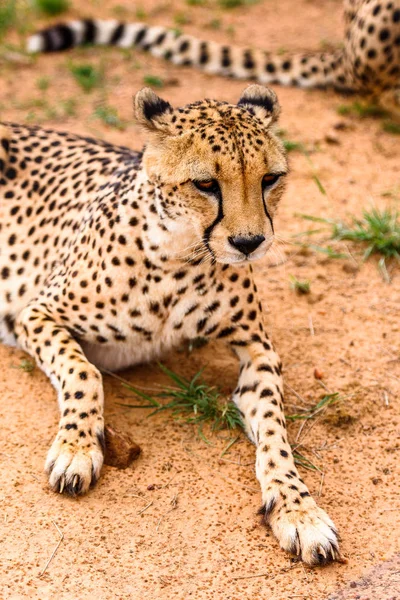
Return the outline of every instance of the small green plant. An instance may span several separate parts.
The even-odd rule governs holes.
[[[400,123],[394,121],[388,120],[383,123],[382,127],[385,132],[396,135],[400,135]]]
[[[69,98],[65,100],[60,102],[61,108],[63,115],[68,117],[71,116],[76,116],[76,112],[77,102],[75,98]]]
[[[222,23],[220,19],[215,18],[208,22],[204,27],[209,28],[214,30],[218,30],[221,29]]]
[[[148,408],[155,408],[151,415],[167,410],[171,412],[174,418],[198,425],[200,433],[203,423],[210,423],[212,432],[227,428],[232,429],[243,426],[239,410],[232,401],[221,399],[221,392],[215,387],[210,387],[201,378],[202,370],[195,374],[191,380],[181,377],[160,363],[159,368],[165,373],[175,386],[166,389],[155,397],[148,395],[128,384],[123,384],[137,396],[146,400],[149,404]],[[130,405],[125,406],[133,408],[143,408],[143,406]],[[160,399],[169,398],[168,402],[162,403]]]
[[[327,193],[325,189],[318,176],[314,173],[313,172],[312,178],[315,182],[321,194],[326,195]]]
[[[90,92],[95,88],[100,86],[103,80],[103,70],[97,68],[92,65],[88,64],[74,64],[72,63],[67,66],[75,80],[82,89],[86,92]]]
[[[203,6],[206,4],[207,0],[186,0],[186,4],[187,4],[190,6]]]
[[[350,115],[356,116],[360,118],[372,118],[370,117],[378,118],[387,116],[389,114],[383,108],[376,104],[370,103],[363,101],[356,101],[351,104],[338,106],[337,110],[338,114],[345,116]]]
[[[121,405],[129,408],[140,409],[147,408],[154,409],[150,416],[166,410],[171,412],[174,418],[183,422],[197,425],[199,436],[208,443],[203,433],[203,425],[209,423],[213,432],[225,429],[243,429],[244,425],[239,410],[231,400],[221,399],[221,393],[217,388],[208,385],[201,379],[202,369],[189,380],[178,375],[163,365],[159,364],[160,369],[173,382],[174,386],[166,389],[154,397],[134,387],[130,383],[111,372],[105,371],[105,373],[121,381],[122,385],[138,397],[146,401],[147,405],[125,404]],[[293,414],[286,417],[288,421],[310,420],[326,410],[331,405],[342,399],[339,393],[328,393],[319,400],[316,405],[297,414]],[[318,471],[321,470],[316,466],[299,451],[299,444],[292,445],[295,463],[307,469]],[[237,437],[230,441],[222,453],[221,458],[239,438]],[[165,404],[161,399],[170,399]]]
[[[221,8],[226,9],[230,9],[245,5],[243,4],[246,4],[245,0],[219,0],[219,4]]]
[[[364,261],[372,254],[380,254],[386,258],[393,258],[400,259],[400,222],[399,213],[396,209],[388,208],[383,209],[373,208],[370,210],[364,210],[362,219],[353,218],[352,224],[348,225],[341,222],[336,222],[332,220],[307,216],[303,214],[303,218],[327,224],[331,229],[331,238],[338,240],[346,240],[366,245],[366,249],[364,253]]]
[[[363,256],[363,260],[367,260],[372,254],[380,254],[382,258],[379,264],[379,267],[386,280],[387,276],[385,260],[391,258],[400,259],[400,217],[399,213],[396,209],[388,208],[383,209],[373,208],[371,210],[364,210],[362,219],[353,218],[352,223],[348,225],[342,222],[337,222],[333,220],[305,215],[300,215],[304,218],[311,221],[326,224],[330,230],[330,239],[341,241],[349,241],[362,244],[366,247]],[[310,245],[309,248],[322,252],[329,253],[331,258],[333,250],[329,246],[325,248]],[[348,258],[348,256],[338,254],[336,258]],[[307,233],[310,235],[321,230]]]
[[[0,39],[10,27],[14,26],[17,20],[17,0],[8,0],[0,3]]]
[[[50,16],[54,16],[65,12],[69,9],[70,5],[70,0],[34,0],[35,7],[45,14]]]
[[[125,6],[118,4],[114,6],[113,5],[112,10],[113,14],[117,17],[122,18],[126,17],[129,13],[129,9]]]
[[[300,142],[290,140],[286,137],[287,133],[285,129],[279,129],[278,128],[277,133],[281,140],[287,152],[298,151],[305,153],[306,153],[306,149],[304,145]]]
[[[50,78],[45,76],[41,77],[39,77],[36,83],[37,88],[42,91],[47,91],[48,87],[49,89],[50,82]]]
[[[308,470],[315,471],[320,471],[321,473],[321,469],[313,463],[297,449],[298,445],[292,445],[292,454],[293,452],[294,461],[297,466],[301,466],[306,469]]]
[[[135,11],[135,15],[137,19],[142,20],[146,19],[147,18],[147,14],[144,8],[142,7],[137,7]]]
[[[174,15],[174,21],[177,26],[182,26],[190,23],[191,22],[191,18],[184,12],[179,12]]]
[[[325,255],[330,259],[346,259],[350,258],[348,253],[338,252],[330,245],[325,246],[311,245],[313,244],[306,246],[308,248],[318,253],[324,254]]]
[[[292,289],[299,295],[306,295],[310,293],[310,282],[307,280],[302,280],[304,281],[299,280],[294,276],[290,276],[291,286]]]
[[[121,120],[116,109],[108,105],[99,105],[95,110],[93,114],[94,118],[100,119],[105,125],[121,130],[125,130],[126,126],[125,122]]]
[[[313,407],[307,409],[302,412],[286,416],[286,420],[290,421],[305,420],[313,419],[318,414],[326,410],[330,406],[335,403],[343,399],[338,392],[325,394]]]
[[[393,258],[400,259],[400,225],[399,214],[397,210],[388,208],[381,210],[374,208],[369,211],[365,210],[362,219],[353,219],[353,222],[349,227],[342,223],[334,223],[333,228],[333,238],[340,240],[346,240],[366,244],[366,249],[364,253],[364,259],[366,259],[372,254],[380,254],[387,258]]]
[[[282,139],[283,145],[287,152],[298,151],[304,152],[305,150],[304,146],[302,143],[286,139]]]
[[[242,6],[249,6],[255,4],[259,2],[259,0],[218,0],[218,3],[221,8],[226,9],[231,9],[236,8]]]
[[[162,78],[157,76],[151,75],[145,75],[143,78],[144,85],[145,84],[156,88],[160,88],[164,87],[164,82]]]
[[[34,362],[29,360],[30,359],[22,359],[19,365],[15,366],[13,366],[13,368],[18,369],[24,372],[28,373],[32,373],[34,370],[36,366]]]

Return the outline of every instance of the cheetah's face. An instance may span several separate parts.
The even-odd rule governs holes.
[[[156,191],[156,205],[160,218],[169,230],[176,232],[177,247],[187,256],[189,248],[193,257],[213,258],[222,263],[237,263],[258,259],[265,255],[273,240],[273,218],[284,187],[287,164],[283,148],[272,127],[280,111],[275,94],[267,88],[254,85],[246,89],[237,106],[213,101],[204,101],[175,110],[149,90],[142,90],[135,98],[135,110],[137,118],[148,130],[149,136],[144,158],[144,164],[150,181],[154,183]]]

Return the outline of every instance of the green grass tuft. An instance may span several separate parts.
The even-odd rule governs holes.
[[[143,78],[143,83],[147,85],[152,87],[159,88],[159,89],[164,87],[164,82],[162,78],[158,76],[152,75],[145,75]]]
[[[384,259],[389,258],[393,258],[400,259],[400,217],[399,213],[396,209],[388,208],[383,209],[374,208],[363,211],[363,217],[360,219],[353,218],[352,224],[347,225],[342,222],[338,222],[328,219],[310,216],[311,215],[300,215],[305,219],[315,222],[326,224],[330,230],[330,238],[334,240],[340,241],[344,240],[362,244],[366,247],[364,252],[363,259],[366,260],[371,254],[380,254]],[[320,251],[324,251],[332,256],[331,250],[329,246],[324,249],[317,246],[308,246],[311,248]],[[339,255],[335,257],[347,258],[347,255]]]
[[[320,399],[316,405],[308,409],[301,413],[294,414],[286,416],[286,420],[290,421],[305,420],[313,419],[315,416],[324,410],[329,406],[337,402],[342,399],[339,393],[335,392],[336,393],[330,393],[325,395]]]
[[[218,30],[221,29],[222,23],[220,19],[216,18],[214,18],[206,24],[204,26],[205,28],[209,28],[214,30]]]
[[[332,238],[339,240],[346,240],[359,243],[366,244],[366,249],[364,253],[364,259],[366,259],[372,254],[379,254],[387,258],[400,258],[400,223],[398,210],[387,208],[382,210],[374,208],[369,211],[365,210],[362,219],[353,219],[352,225],[347,225],[340,223],[333,223]]]
[[[17,20],[17,0],[7,0],[0,2],[0,40],[8,29],[16,24]]]
[[[191,23],[191,17],[186,14],[188,13],[182,12],[177,12],[174,16],[174,22],[178,27],[186,25]],[[181,35],[182,32],[178,30],[179,32],[180,33],[176,35]]]
[[[94,118],[100,119],[104,124],[110,127],[118,129],[122,131],[126,128],[126,123],[122,120],[120,118],[117,111],[114,107],[107,105],[101,105],[96,108],[93,114]]]
[[[383,108],[376,104],[370,103],[363,101],[356,101],[351,104],[345,105],[340,105],[337,109],[338,114],[345,116],[350,115],[356,116],[360,118],[372,118],[370,117],[378,118],[387,116],[389,114]]]
[[[291,287],[297,294],[302,295],[306,295],[310,293],[310,282],[307,280],[302,280],[304,281],[299,280],[294,276],[290,276],[291,286]]]
[[[248,6],[259,2],[259,0],[218,0],[218,2],[219,6],[223,9],[229,9],[236,8],[242,6]]]
[[[382,127],[385,132],[396,135],[400,135],[400,123],[395,122],[395,121],[388,120],[383,123]]]
[[[302,143],[286,139],[282,139],[283,145],[287,152],[291,152],[296,151],[304,152],[305,150],[304,146]]]
[[[70,63],[68,66],[69,70],[77,83],[85,92],[89,92],[98,87],[102,84],[103,80],[103,73],[102,69],[98,69],[90,64],[76,64]]]
[[[47,91],[50,85],[50,81],[51,81],[49,77],[43,76],[44,77],[39,77],[36,82],[36,85],[39,90],[43,91]]]
[[[47,15],[52,16],[58,15],[68,10],[70,6],[70,0],[34,0],[34,6],[39,10]]]
[[[27,373],[31,373],[35,370],[36,366],[34,362],[27,359],[22,359],[19,365],[11,367],[17,369]]]
[[[295,464],[304,468],[308,470],[321,472],[321,469],[313,463],[305,456],[297,450],[295,445],[295,447],[292,447],[292,450]]]
[[[139,398],[145,400],[147,404],[140,405],[123,403],[122,406],[137,409],[149,408],[153,410],[149,417],[163,411],[170,411],[175,419],[185,423],[198,425],[198,437],[209,443],[203,432],[203,424],[209,424],[212,432],[224,429],[245,429],[238,407],[230,400],[222,400],[220,391],[216,387],[210,386],[201,379],[202,369],[189,380],[178,375],[160,363],[159,368],[167,375],[174,385],[153,396],[143,392],[111,372],[103,371],[107,374],[121,381],[123,386]],[[326,410],[331,405],[342,399],[338,392],[325,394],[316,405],[300,413],[286,416],[287,421],[310,420]],[[293,447],[293,454],[296,464],[310,470],[321,470],[299,452],[298,444]],[[237,437],[230,441],[222,453],[221,458],[239,438]],[[163,402],[164,398],[170,401]]]
[[[153,415],[166,410],[171,412],[174,418],[188,423],[197,424],[201,428],[204,423],[209,423],[213,432],[222,429],[233,429],[243,426],[239,411],[235,404],[231,401],[222,400],[220,392],[216,387],[209,386],[201,379],[202,371],[197,372],[190,381],[182,377],[160,364],[160,368],[173,382],[174,386],[166,389],[155,397],[148,395],[128,384],[123,384],[136,395],[147,401],[150,407],[154,407]],[[169,402],[163,403],[159,400],[165,398],[169,398]],[[123,406],[138,408],[138,406],[126,405]]]

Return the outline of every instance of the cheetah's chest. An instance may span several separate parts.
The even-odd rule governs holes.
[[[138,363],[147,362],[158,358],[170,349],[177,346],[186,338],[192,338],[202,334],[209,320],[217,321],[223,309],[221,302],[216,300],[216,280],[194,270],[181,280],[168,277],[161,287],[154,289],[151,285],[146,294],[136,296],[135,301],[125,306],[120,306],[116,316],[114,325],[109,322],[104,324],[99,333],[106,335],[107,339],[101,335],[85,335],[81,341],[81,345],[88,359],[99,367],[114,370],[123,369]]]

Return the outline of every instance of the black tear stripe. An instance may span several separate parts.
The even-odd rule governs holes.
[[[262,199],[263,203],[264,211],[269,221],[271,226],[272,232],[274,235],[274,228],[273,221],[271,217],[267,208],[267,207],[264,196],[264,192],[262,189]]]
[[[218,195],[218,213],[216,218],[210,226],[205,229],[203,237],[203,241],[205,245],[209,251],[214,261],[215,261],[215,257],[213,252],[209,244],[209,242],[212,232],[217,225],[221,222],[224,216],[223,211],[222,195],[220,192]]]

